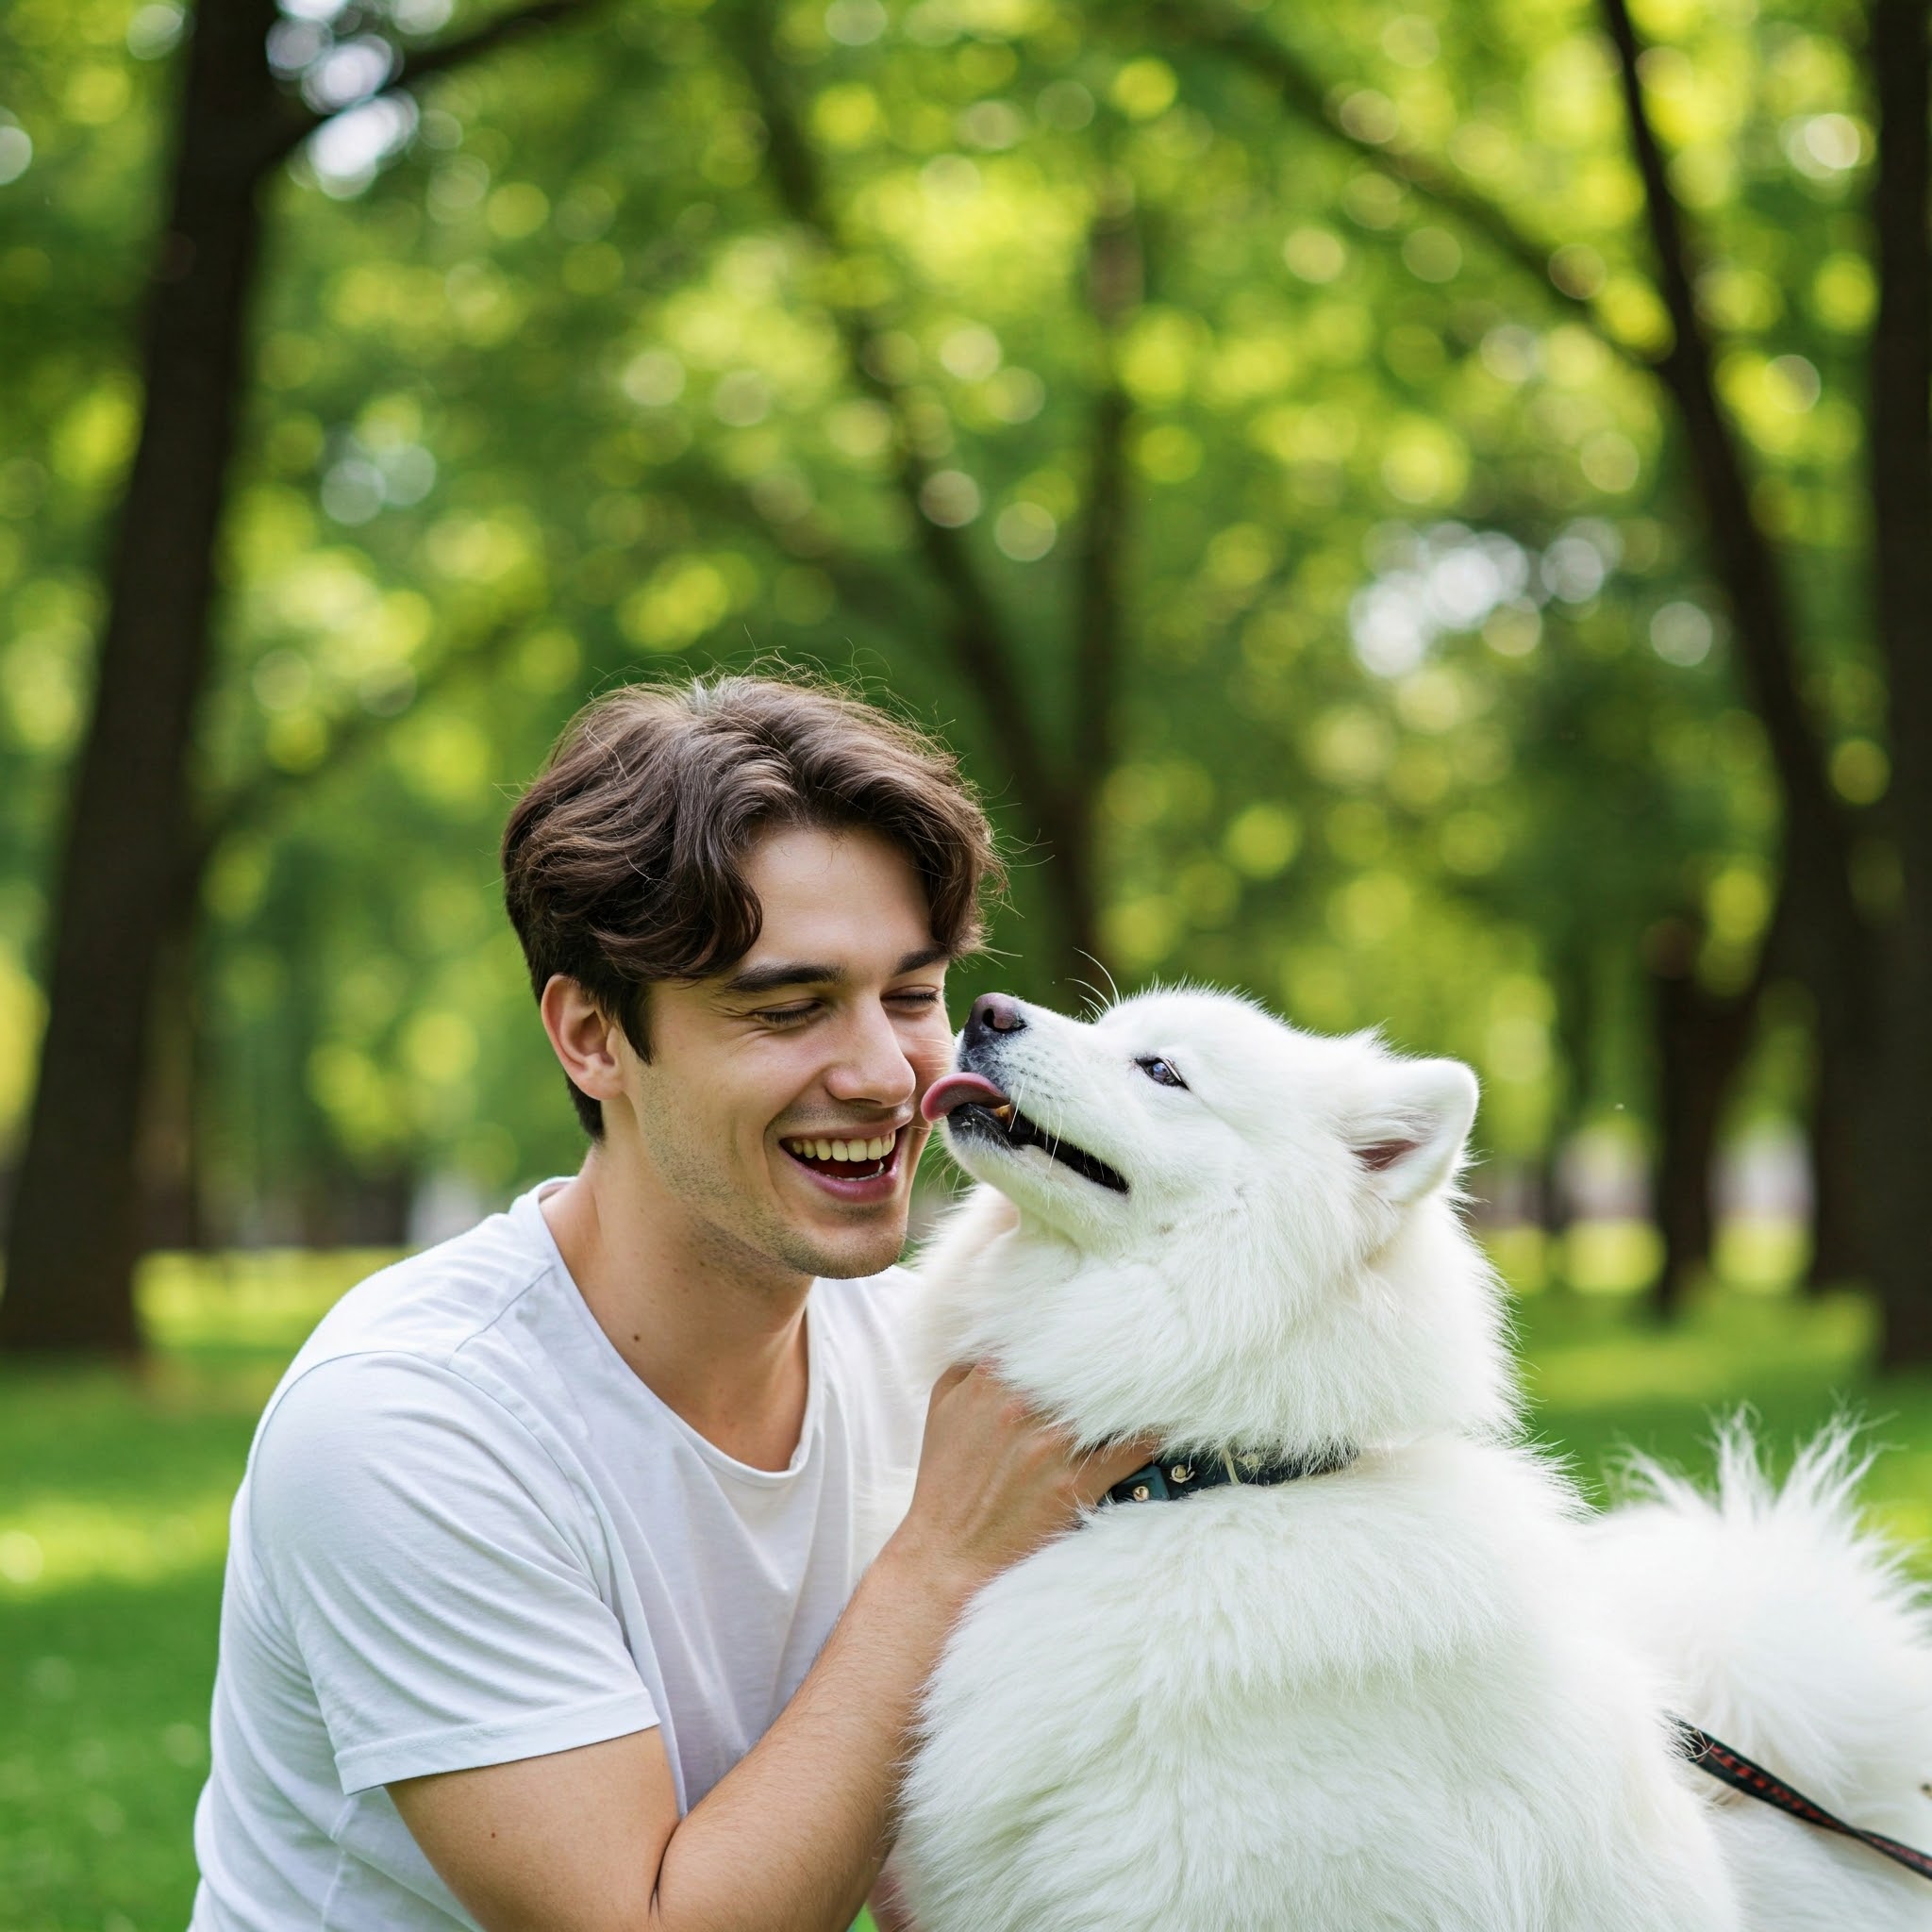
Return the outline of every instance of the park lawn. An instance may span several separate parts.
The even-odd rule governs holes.
[[[0,1374],[0,1932],[162,1932],[184,1924],[194,1881],[190,1822],[203,1775],[226,1514],[258,1410],[284,1358],[326,1301],[367,1265],[363,1257],[278,1257],[212,1272],[165,1263],[150,1274],[144,1304],[160,1347],[139,1380],[103,1370]],[[1622,1443],[1694,1461],[1711,1411],[1749,1402],[1775,1443],[1814,1428],[1843,1400],[1861,1405],[1889,1451],[1870,1483],[1874,1516],[1922,1549],[1932,1548],[1932,1376],[1874,1386],[1865,1370],[1873,1332],[1869,1308],[1849,1295],[1815,1302],[1735,1291],[1712,1296],[1670,1333],[1647,1329],[1620,1296],[1539,1293],[1517,1302],[1536,1435],[1562,1451],[1592,1491]]]

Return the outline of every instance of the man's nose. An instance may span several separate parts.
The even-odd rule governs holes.
[[[879,1011],[846,1040],[835,1064],[826,1071],[826,1090],[842,1102],[867,1101],[896,1108],[915,1091],[919,1075],[907,1057],[904,1042],[888,1015]]]
[[[1010,996],[996,992],[980,995],[972,1006],[964,1032],[964,1043],[971,1045],[987,1040],[991,1037],[1011,1034],[1024,1029],[1026,1022],[1019,1003]]]

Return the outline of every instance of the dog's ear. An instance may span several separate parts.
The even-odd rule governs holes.
[[[1442,1185],[1454,1171],[1474,1121],[1478,1098],[1477,1079],[1466,1065],[1447,1058],[1392,1062],[1385,1069],[1382,1091],[1374,1107],[1359,1116],[1349,1135],[1355,1156],[1377,1191],[1396,1205],[1407,1205]]]

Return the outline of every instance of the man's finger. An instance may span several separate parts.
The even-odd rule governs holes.
[[[973,1364],[955,1364],[945,1369],[934,1383],[929,1399],[929,1407],[936,1404],[966,1379],[973,1370]]]
[[[1079,1491],[1087,1502],[1095,1502],[1119,1481],[1155,1457],[1163,1444],[1158,1436],[1145,1436],[1102,1445],[1084,1456],[1075,1478]]]

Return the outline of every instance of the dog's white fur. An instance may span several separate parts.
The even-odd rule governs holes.
[[[1589,1530],[1608,1587],[1628,1616],[1632,1637],[1666,1668],[1672,1706],[1850,1823],[1921,1848],[1932,1848],[1932,1625],[1924,1592],[1905,1574],[1895,1549],[1860,1527],[1856,1494],[1872,1458],[1849,1424],[1834,1424],[1802,1451],[1782,1488],[1772,1485],[1750,1432],[1735,1420],[1719,1433],[1717,1487],[1711,1495],[1643,1457],[1631,1461],[1637,1499],[1599,1519]],[[1932,1886],[1840,1837],[1792,1824],[1757,1804],[1727,1801],[1717,1821],[1749,1925],[1781,1928],[1848,1927],[1891,1932],[1932,1926]]]
[[[1561,1474],[1514,1441],[1515,1401],[1495,1281],[1457,1217],[1453,1186],[1477,1098],[1474,1077],[1454,1061],[1400,1059],[1369,1038],[1313,1038],[1224,994],[1161,992],[1117,1005],[1091,1026],[1027,1007],[1023,1029],[977,1041],[972,1058],[1037,1124],[1126,1176],[1124,1196],[1033,1150],[954,1131],[955,1154],[983,1181],[923,1260],[936,1359],[984,1359],[1088,1442],[1151,1432],[1176,1448],[1283,1455],[1349,1444],[1359,1459],[1324,1477],[1103,1510],[998,1578],[974,1600],[934,1674],[904,1795],[900,1862],[924,1932],[1668,1932],[1932,1926],[1932,1887],[1754,1806],[1734,1806],[1674,1756],[1664,1712],[1674,1703],[1779,1768],[1778,1740],[1833,1745],[1842,1781],[1812,1781],[1895,1836],[1927,1838],[1932,1742],[1920,1716],[1858,1714],[1866,1698],[1923,1697],[1931,1651],[1924,1610],[1878,1555],[1845,1528],[1848,1491],[1827,1475],[1777,1500],[1737,1474],[1717,1509],[1655,1474],[1650,1504],[1593,1529]],[[1804,1645],[1773,1609],[1734,1654],[1722,1636],[1756,1595],[1719,1550],[1757,1541],[1750,1575],[1774,1597],[1824,1587],[1873,1649],[1848,1674],[1814,1644],[1811,1674],[1789,1675]],[[1158,1056],[1186,1079],[1186,1091],[1156,1084],[1140,1063]],[[1927,1758],[1899,1781],[1907,1735]]]

